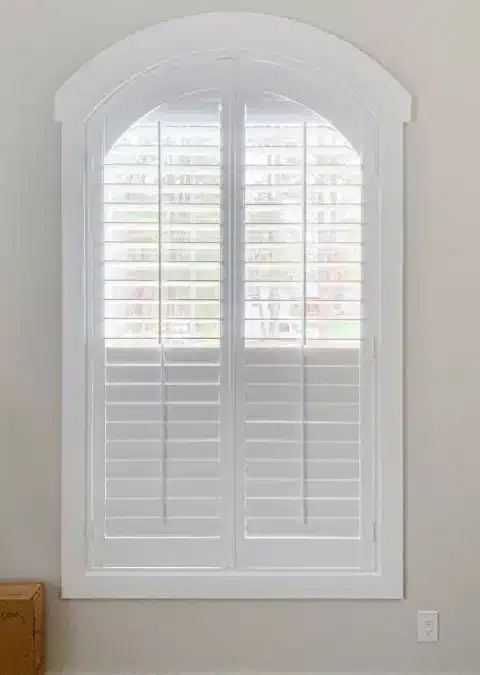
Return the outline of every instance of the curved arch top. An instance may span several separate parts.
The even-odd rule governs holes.
[[[411,120],[411,96],[391,74],[372,58],[341,38],[305,23],[277,16],[252,13],[221,12],[184,17],[166,21],[133,34],[103,51],[81,67],[57,92],[55,98],[55,117],[58,122],[84,123],[98,107],[115,92],[133,79],[158,65],[195,52],[217,53],[219,58],[239,58],[244,52],[268,60],[293,64],[297,67],[326,73],[358,98],[361,103],[376,116],[401,123]]]

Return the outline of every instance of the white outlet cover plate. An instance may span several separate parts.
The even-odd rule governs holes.
[[[439,639],[439,615],[438,611],[428,610],[419,610],[417,617],[417,642],[429,642],[438,643]]]

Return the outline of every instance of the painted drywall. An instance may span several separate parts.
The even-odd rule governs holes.
[[[159,673],[177,671],[390,671],[477,670],[480,662],[480,526],[478,423],[480,369],[479,264],[480,240],[477,199],[480,164],[480,88],[478,84],[480,2],[471,0],[223,0],[0,0],[0,577],[44,578],[49,584],[47,665],[50,670],[113,673]],[[415,97],[414,123],[408,127],[406,143],[406,257],[405,280],[406,318],[406,601],[319,602],[315,601],[59,601],[60,546],[60,133],[53,121],[53,94],[67,77],[99,51],[136,30],[174,16],[214,10],[242,10],[275,13],[309,22],[346,38],[382,63]],[[415,614],[418,608],[441,611],[441,644],[417,645]]]

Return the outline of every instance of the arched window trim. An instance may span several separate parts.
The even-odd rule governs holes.
[[[411,97],[399,82],[385,69],[372,58],[346,41],[328,32],[291,19],[264,14],[226,12],[198,15],[171,20],[137,32],[103,51],[82,67],[57,91],[55,99],[55,116],[58,122],[84,122],[96,108],[121,87],[164,62],[173,63],[184,55],[205,51],[218,54],[219,58],[234,58],[245,52],[258,58],[264,57],[285,65],[290,64],[327,74],[351,92],[377,117],[384,117],[393,121],[406,122],[411,119]]]
[[[337,37],[301,23],[282,18],[261,15],[223,13],[196,16],[170,21],[140,32],[102,52],[67,81],[55,96],[55,116],[62,123],[63,193],[63,400],[62,433],[63,466],[62,549],[62,586],[67,597],[400,597],[403,593],[402,378],[402,352],[403,148],[403,124],[410,119],[411,98],[401,85],[375,61]],[[278,66],[293,70],[313,87],[322,83],[363,113],[362,120],[373,119],[373,169],[378,187],[379,223],[382,229],[382,320],[381,341],[373,348],[383,350],[379,383],[380,391],[389,390],[388,400],[379,400],[378,445],[388,447],[388,457],[380,457],[377,472],[380,501],[375,535],[381,543],[374,574],[317,576],[313,574],[257,574],[218,576],[160,579],[150,575],[114,575],[88,568],[86,550],[92,527],[86,507],[87,461],[85,454],[87,373],[89,367],[86,355],[86,288],[90,281],[85,259],[89,202],[84,176],[96,159],[88,145],[87,127],[96,128],[110,111],[125,106],[126,118],[112,134],[111,142],[145,111],[130,110],[128,101],[140,100],[145,107],[145,93],[152,89],[152,82],[172,81],[172,70],[192,64],[201,69],[243,56],[271,68]],[[330,120],[344,131],[335,113]],[[354,130],[344,129],[355,145]],[[152,98],[152,108],[160,103],[158,96]],[[131,93],[143,91],[139,98]]]

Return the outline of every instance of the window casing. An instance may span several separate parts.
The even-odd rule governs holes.
[[[85,227],[82,267],[86,376],[85,445],[76,449],[84,456],[85,536],[76,537],[77,552],[83,551],[82,582],[71,569],[71,552],[63,551],[66,594],[118,597],[388,597],[401,594],[401,502],[394,503],[389,518],[386,490],[392,468],[401,472],[397,432],[401,386],[401,335],[388,333],[401,325],[401,305],[392,311],[402,254],[392,248],[402,235],[385,233],[385,179],[401,178],[401,157],[394,157],[385,177],[379,171],[383,137],[380,119],[327,77],[314,80],[283,65],[253,58],[226,59],[209,54],[179,59],[174,74],[161,66],[119,90],[101,105],[86,121]],[[380,398],[387,385],[395,385],[396,410],[383,413]],[[78,506],[65,492],[69,471],[64,472],[64,523]],[[64,465],[72,459],[64,439]],[[393,263],[393,285],[384,265]],[[70,365],[64,359],[64,392]]]

